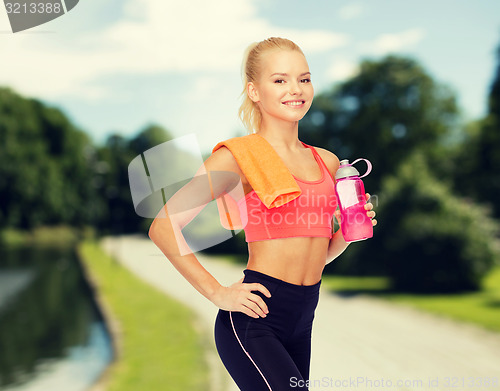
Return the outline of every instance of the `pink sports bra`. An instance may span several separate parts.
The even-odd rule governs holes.
[[[303,145],[311,149],[322,173],[322,177],[315,181],[306,181],[293,176],[302,191],[300,196],[285,204],[274,208],[268,209],[253,190],[237,202],[240,215],[245,214],[244,203],[246,203],[246,212],[248,219],[247,223],[244,227],[246,242],[292,237],[332,237],[332,218],[337,206],[337,199],[334,188],[334,180],[324,162],[314,148],[302,142]]]

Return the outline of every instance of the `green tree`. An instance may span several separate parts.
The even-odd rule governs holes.
[[[379,211],[383,218],[374,239],[357,249],[357,257],[367,257],[375,264],[383,265],[391,279],[393,289],[400,291],[425,292],[450,292],[479,289],[481,280],[494,264],[500,260],[500,254],[494,237],[498,232],[498,224],[489,217],[485,208],[453,195],[447,184],[433,177],[423,154],[417,151],[410,156],[398,169],[396,174],[385,179],[380,196],[383,201]]]
[[[8,88],[0,88],[0,228],[11,227],[27,229],[44,224],[66,223],[78,226],[91,223],[86,207],[96,196],[93,188],[89,186],[93,173],[88,169],[86,150],[91,147],[91,141],[85,133],[75,127],[59,109],[48,106],[37,100],[23,97]]]
[[[456,165],[462,168],[459,175],[455,176],[455,186],[456,190],[481,202],[488,204],[496,218],[500,219],[500,206],[498,202],[500,195],[500,45],[497,52],[497,64],[496,73],[490,89],[488,100],[488,113],[485,118],[471,123],[468,128],[466,141],[462,146],[461,150],[456,160]]]
[[[500,44],[497,49],[497,65],[494,79],[490,89],[488,100],[488,114],[495,116],[498,120],[500,117]]]
[[[465,131],[453,89],[434,80],[415,60],[391,55],[379,61],[363,61],[358,75],[347,81],[316,97],[310,112],[301,124],[305,141],[315,145],[324,146],[342,158],[366,157],[373,162],[374,172],[364,179],[366,189],[373,195],[380,224],[374,230],[374,238],[351,246],[340,260],[329,265],[327,272],[355,274],[390,275],[395,290],[420,292],[455,291],[478,288],[482,277],[499,256],[494,245],[497,228],[489,217],[487,209],[473,204],[472,199],[457,198],[451,190],[454,183],[463,187],[477,187],[468,183],[467,166],[471,174],[476,168],[477,154],[466,162],[462,154],[465,135],[477,134],[478,124],[469,124]]]
[[[338,155],[339,159],[365,157],[374,163],[374,171],[365,181],[366,188],[373,194],[379,191],[382,178],[395,172],[399,164],[415,149],[425,150],[428,159],[440,170],[445,170],[446,144],[459,129],[460,118],[454,92],[448,87],[437,82],[413,59],[390,55],[378,61],[364,60],[360,66],[360,73],[349,80],[336,86],[330,91],[316,97],[310,111],[301,123],[301,131],[306,142],[325,147]]]
[[[170,133],[165,129],[155,124],[150,124],[145,127],[133,137],[129,139],[117,134],[110,135],[103,146],[97,151],[98,158],[99,174],[97,183],[106,205],[106,212],[99,223],[100,230],[107,233],[145,232],[150,223],[150,219],[146,219],[137,215],[134,209],[128,175],[128,166],[135,157],[155,146],[172,139]]]

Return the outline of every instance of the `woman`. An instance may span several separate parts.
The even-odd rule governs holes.
[[[327,226],[310,223],[310,229],[298,228],[294,219],[287,220],[287,230],[270,222],[265,228],[254,223],[256,217],[263,217],[265,210],[229,149],[223,147],[218,149],[204,162],[206,171],[229,171],[239,175],[244,190],[249,216],[245,232],[249,253],[249,258],[244,278],[228,287],[222,286],[197,260],[194,254],[182,255],[176,240],[181,228],[194,216],[184,216],[184,221],[176,221],[171,217],[156,218],[148,234],[184,277],[201,293],[219,308],[215,326],[215,341],[221,360],[241,390],[245,391],[307,389],[310,361],[312,324],[318,299],[322,272],[326,264],[338,257],[348,247],[339,229],[334,235],[331,228],[333,215],[339,220],[336,204],[321,204],[322,211],[329,212]],[[240,109],[240,117],[247,128],[265,139],[280,157],[303,191],[299,197],[285,205],[273,209],[278,213],[286,206],[289,216],[297,216],[309,196],[315,192],[320,196],[334,197],[334,177],[339,165],[339,159],[329,150],[308,146],[298,139],[298,123],[310,108],[314,94],[308,65],[302,50],[291,41],[281,38],[270,38],[250,46],[244,59],[244,101]],[[372,203],[367,203],[365,207],[373,225],[376,225]],[[219,183],[214,195],[220,194],[224,185]],[[190,183],[181,190],[188,194]],[[260,235],[264,228],[268,237]],[[266,225],[265,219],[258,219]]]

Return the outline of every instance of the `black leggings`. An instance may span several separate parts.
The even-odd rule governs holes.
[[[271,292],[271,298],[267,297],[259,291],[252,291],[266,301],[269,311],[266,317],[253,318],[241,312],[226,311],[219,309],[216,320],[214,332],[216,347],[223,363],[231,376],[242,391],[257,391],[308,390],[305,384],[309,377],[311,346],[311,333],[315,309],[318,303],[321,280],[313,285],[304,286],[289,283],[256,271],[245,269],[244,283],[261,283]]]

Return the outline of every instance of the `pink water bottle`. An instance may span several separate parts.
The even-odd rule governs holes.
[[[361,179],[370,173],[372,168],[371,163],[367,159],[357,159],[351,165],[347,159],[340,162],[340,166],[335,175],[336,183],[336,193],[339,204],[341,215],[341,229],[345,242],[353,242],[367,239],[373,237],[373,226],[371,220],[367,215],[364,207],[366,200],[364,185]],[[352,166],[361,160],[364,160],[367,164],[367,170],[365,174],[360,177],[358,171]]]

